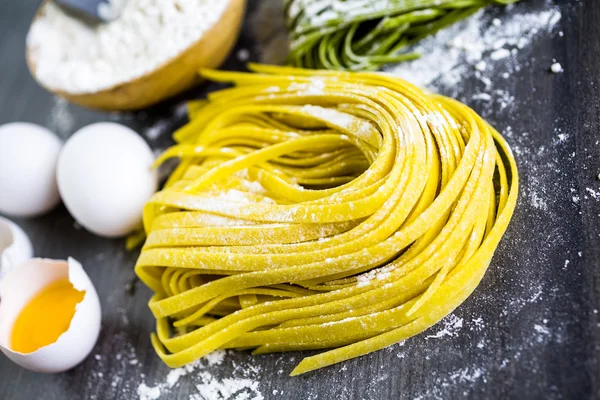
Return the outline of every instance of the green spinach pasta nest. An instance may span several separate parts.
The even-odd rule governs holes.
[[[518,189],[518,172],[511,150],[500,134],[467,106],[443,96],[428,94],[400,79],[380,73],[323,71],[267,66],[251,66],[256,73],[202,71],[204,78],[233,83],[237,86],[209,94],[208,100],[189,104],[191,122],[174,134],[179,143],[165,152],[157,162],[174,157],[182,160],[162,191],[155,194],[144,210],[144,224],[148,235],[135,269],[140,279],[155,292],[149,306],[157,320],[157,331],[151,340],[160,357],[171,367],[183,366],[217,349],[255,349],[254,353],[325,349],[330,350],[304,359],[291,374],[296,375],[372,352],[406,339],[431,327],[459,306],[473,292],[484,275],[515,208]]]
[[[483,7],[493,4],[504,5],[514,3],[519,0],[286,0],[285,12],[287,25],[290,32],[291,49],[288,64],[299,67],[318,69],[353,70],[375,70],[384,64],[405,61],[418,58],[419,54],[406,51],[407,47],[425,37],[472,14]]]

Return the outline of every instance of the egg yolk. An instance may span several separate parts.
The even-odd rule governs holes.
[[[55,342],[69,327],[76,310],[76,305],[83,300],[86,291],[77,291],[67,278],[50,284],[34,297],[23,309],[14,323],[11,339],[11,347],[13,351],[24,353],[30,353]]]

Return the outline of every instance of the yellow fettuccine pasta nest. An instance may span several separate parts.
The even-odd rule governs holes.
[[[165,152],[157,163],[176,156],[182,160],[163,190],[155,195],[144,210],[144,222],[148,237],[136,267],[137,274],[155,293],[149,304],[158,324],[152,342],[160,357],[171,367],[179,367],[221,348],[254,349],[254,354],[311,349],[332,349],[304,359],[291,373],[297,375],[384,348],[422,332],[448,315],[474,291],[484,274],[514,211],[518,189],[518,171],[511,151],[502,136],[467,106],[442,96],[427,93],[398,78],[382,74],[321,71],[253,65],[254,73],[203,71],[201,75],[212,80],[235,83],[235,87],[210,94],[208,101],[189,104],[191,122],[176,133],[177,145]]]

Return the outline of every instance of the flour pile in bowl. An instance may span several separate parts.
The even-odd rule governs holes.
[[[159,0],[129,0],[125,6],[122,15],[116,20],[109,23],[93,25],[68,15],[58,6],[51,1],[44,4],[41,14],[33,23],[27,38],[27,44],[30,60],[35,67],[37,77],[43,85],[49,88],[74,94],[95,93],[143,76],[172,59],[197,41],[216,24],[230,1],[192,0],[165,1]]]

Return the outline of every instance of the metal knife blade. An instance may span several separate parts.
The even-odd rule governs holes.
[[[109,22],[118,18],[121,14],[127,0],[53,0],[60,6],[72,13],[91,22]]]

